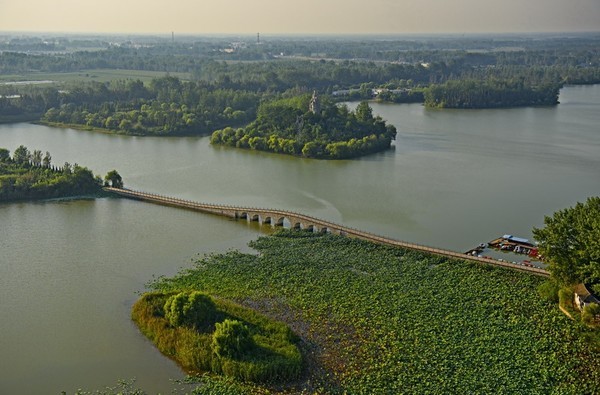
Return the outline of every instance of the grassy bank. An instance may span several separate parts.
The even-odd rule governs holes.
[[[56,122],[51,122],[40,120],[32,123],[46,126],[60,128],[66,128],[84,131],[89,131],[102,133],[109,134],[125,134],[125,133],[102,128],[93,127],[80,124],[76,124]]]
[[[163,292],[194,289],[237,301],[288,324],[303,339],[302,347],[310,368],[302,383],[291,386],[290,392],[352,393],[357,394],[384,393],[593,393],[600,385],[600,371],[592,368],[600,363],[600,354],[582,339],[582,334],[588,330],[564,316],[554,304],[546,302],[537,295],[536,288],[544,279],[519,272],[437,257],[330,235],[314,235],[303,232],[286,231],[273,236],[261,238],[251,244],[260,254],[254,255],[232,252],[202,258],[195,268],[170,279],[161,279],[153,284],[154,288]],[[233,393],[244,393],[243,385]],[[219,386],[219,380],[210,383]]]

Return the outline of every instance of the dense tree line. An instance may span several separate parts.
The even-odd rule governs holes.
[[[539,86],[526,85],[521,81],[490,80],[452,80],[442,84],[433,85],[426,89],[424,95],[425,105],[429,107],[452,108],[485,108],[508,107],[535,105],[557,105],[560,85],[556,84],[550,84]]]
[[[315,107],[310,107],[311,95],[289,97],[261,103],[256,120],[244,128],[235,129],[230,127],[212,133],[211,143],[216,144],[315,158],[341,159],[355,157],[388,149],[396,135],[396,128],[388,124],[378,116],[374,117],[368,103],[362,101],[353,113],[345,105],[339,106],[327,99],[318,102]]]
[[[51,198],[92,194],[100,191],[102,184],[101,180],[88,169],[77,164],[72,165],[68,163],[58,167],[51,164],[51,155],[47,151],[44,156],[38,149],[31,152],[23,145],[16,149],[11,158],[9,150],[0,147],[0,201]]]
[[[52,71],[71,71],[96,68],[128,68],[141,70],[180,71],[190,72],[199,65],[211,60],[270,60],[276,58],[298,58],[396,62],[414,64],[422,62],[451,64],[458,63],[474,66],[524,65],[529,66],[572,66],[585,65],[598,67],[600,38],[596,33],[576,36],[510,37],[506,36],[418,37],[407,39],[396,37],[377,37],[317,38],[268,37],[257,46],[254,36],[224,38],[192,37],[180,38],[175,42],[158,37],[114,37],[111,41],[104,37],[84,37],[41,39],[17,37],[6,37],[0,45],[0,50],[6,51],[6,61],[0,60],[0,71],[7,73],[25,70]],[[104,48],[104,51],[80,51],[85,48]],[[36,55],[29,54],[36,50],[41,51]]]
[[[56,103],[50,96],[58,97],[58,90],[53,88],[43,89],[38,88],[34,89],[17,90],[4,87],[4,89],[0,89],[0,122],[16,120],[38,120],[46,110]]]
[[[485,40],[446,41],[442,40],[418,41],[412,44],[405,41],[365,40],[313,40],[309,41],[287,40],[274,40],[261,45],[246,45],[231,53],[225,53],[219,50],[231,44],[223,40],[165,45],[160,43],[139,47],[109,47],[105,50],[35,55],[17,52],[0,52],[0,73],[7,74],[26,71],[56,72],[79,71],[89,69],[125,69],[191,73],[193,79],[230,84],[230,88],[247,90],[268,89],[281,91],[297,86],[323,90],[372,82],[380,84],[396,79],[410,79],[418,83],[440,83],[449,79],[464,78],[473,73],[495,75],[498,68],[523,75],[531,68],[558,75],[560,79],[588,83],[600,83],[600,52],[597,38],[569,40],[570,47],[565,40],[547,40],[542,43],[531,41],[505,40],[506,46],[524,47],[520,50],[498,50],[503,41]],[[259,62],[226,62],[233,60],[251,59]]]
[[[396,102],[425,102],[424,91],[429,90],[427,105],[457,107],[496,107],[554,103],[556,90],[565,83],[579,84],[600,83],[600,39],[593,34],[573,38],[464,37],[404,39],[317,39],[273,38],[257,45],[246,37],[234,45],[230,39],[187,38],[173,44],[164,39],[146,38],[127,39],[117,46],[95,38],[67,40],[8,39],[10,45],[21,52],[0,52],[0,74],[17,73],[82,71],[96,68],[188,72],[192,81],[181,81],[171,77],[163,78],[146,85],[139,81],[59,84],[48,87],[0,85],[0,121],[39,120],[44,114],[43,121],[133,134],[174,135],[207,134],[217,129],[242,126],[254,120],[259,103],[286,92],[290,95],[316,90],[323,95],[345,90],[352,93],[337,97],[341,100],[366,100],[372,98],[372,89],[384,88],[376,100]],[[32,54],[24,51],[46,41],[67,48],[105,45],[107,49],[96,51],[55,52]]]
[[[149,135],[182,135],[207,134],[216,129],[231,125],[242,125],[254,119],[260,95],[252,92],[220,88],[216,85],[199,82],[184,82],[174,77],[166,77],[152,80],[147,87],[140,80],[120,81],[110,84],[94,83],[75,87],[59,97],[60,105],[49,109],[42,117],[44,122],[77,125],[90,128],[98,128],[130,134]]]

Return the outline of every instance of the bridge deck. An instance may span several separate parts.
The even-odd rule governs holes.
[[[354,237],[386,245],[405,248],[437,255],[505,267],[527,272],[541,276],[549,277],[549,272],[541,268],[529,267],[493,259],[467,255],[463,253],[406,242],[377,235],[302,214],[283,210],[245,207],[202,203],[122,188],[104,187],[106,191],[125,197],[165,205],[184,208],[202,212],[225,216],[233,218],[246,218],[250,220],[259,215],[264,219],[269,219],[272,226],[283,225],[283,219],[287,218],[293,226],[301,224],[306,228],[326,230],[346,236]]]

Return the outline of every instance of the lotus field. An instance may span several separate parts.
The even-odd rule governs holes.
[[[412,394],[484,393],[527,394],[600,394],[600,353],[583,340],[586,329],[562,314],[557,307],[541,299],[535,289],[545,280],[526,273],[433,256],[332,235],[285,230],[274,235],[260,238],[250,244],[259,253],[254,255],[235,252],[207,256],[199,260],[194,268],[183,272],[174,278],[162,278],[152,284],[152,288],[162,291],[198,290],[220,298],[230,299],[286,323],[302,340],[300,345],[305,361],[301,379],[284,385],[257,387],[206,376],[202,378],[212,393],[218,393],[222,382],[222,393],[287,393]]]

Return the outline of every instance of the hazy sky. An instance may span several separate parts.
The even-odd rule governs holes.
[[[347,33],[446,33],[600,31],[600,0],[300,0],[162,0],[0,0],[0,31],[100,32],[129,33],[234,33],[292,34]]]

